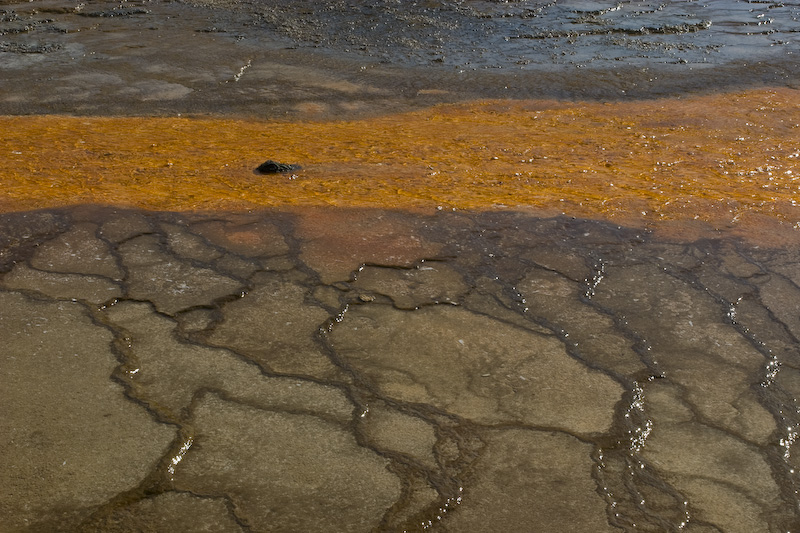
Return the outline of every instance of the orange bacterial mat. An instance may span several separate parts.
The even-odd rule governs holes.
[[[799,90],[779,89],[683,98],[613,103],[572,103],[553,101],[486,101],[438,106],[420,111],[345,122],[288,122],[211,118],[157,118],[41,116],[1,116],[0,210],[11,211],[89,203],[178,211],[326,205],[407,209],[537,209],[618,221],[702,219],[717,224],[734,224],[742,217],[763,215],[794,226],[800,218],[800,94]],[[303,165],[295,174],[257,175],[253,170],[267,159]]]

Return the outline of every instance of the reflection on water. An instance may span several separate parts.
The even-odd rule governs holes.
[[[511,213],[411,215],[392,211],[322,209],[242,214],[172,214],[82,207],[3,215],[0,266],[0,330],[4,339],[2,405],[11,406],[1,420],[2,474],[11,487],[0,496],[0,508],[9,530],[88,531],[143,531],[169,524],[171,530],[258,531],[516,531],[520,524],[537,524],[536,531],[786,531],[797,527],[798,484],[795,444],[800,392],[800,270],[796,249],[772,249],[729,239],[660,240],[645,232],[565,217],[546,219]]]

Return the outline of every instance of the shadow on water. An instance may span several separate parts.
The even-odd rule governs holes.
[[[225,531],[443,531],[516,530],[520,524],[537,524],[537,530],[720,531],[790,530],[797,527],[796,437],[800,388],[800,272],[796,248],[769,248],[731,239],[663,240],[643,231],[567,217],[541,218],[515,213],[413,215],[381,210],[315,209],[228,214],[172,214],[90,207],[2,215],[0,250],[0,330],[4,339],[2,475],[11,488],[0,497],[2,516],[11,530],[129,531],[163,527]]]

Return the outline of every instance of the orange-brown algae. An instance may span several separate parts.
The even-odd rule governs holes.
[[[438,106],[421,111],[346,122],[284,122],[211,118],[155,118],[44,116],[0,116],[2,127],[0,180],[3,186],[0,210],[11,211],[86,203],[106,204],[158,210],[202,210],[325,205],[409,209],[454,208],[459,209],[534,208],[618,221],[700,219],[715,224],[735,224],[743,217],[762,216],[795,225],[800,219],[795,199],[800,191],[800,90],[777,89],[676,99],[611,103],[569,103],[553,101],[486,101]],[[257,175],[252,170],[266,159],[302,164],[303,169],[293,174]]]

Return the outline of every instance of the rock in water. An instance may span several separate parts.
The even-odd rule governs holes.
[[[296,171],[301,169],[300,165],[280,163],[272,160],[268,160],[257,167],[256,172],[262,174],[284,173],[289,172]]]

